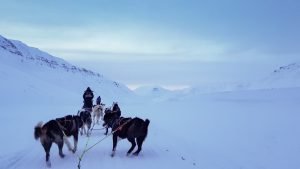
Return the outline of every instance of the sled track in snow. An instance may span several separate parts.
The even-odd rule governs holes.
[[[0,169],[12,169],[17,168],[17,167],[23,160],[26,155],[27,151],[30,151],[28,150],[22,150],[24,151],[17,152],[13,154],[9,155],[6,156],[8,157],[2,156],[0,159]]]

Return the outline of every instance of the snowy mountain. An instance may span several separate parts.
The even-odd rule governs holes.
[[[249,84],[247,83],[215,83],[213,84],[208,84],[196,85],[181,89],[173,90],[169,90],[159,86],[143,86],[136,89],[134,91],[137,95],[147,97],[145,98],[156,100],[174,100],[179,99],[185,97],[189,97],[193,95],[198,95],[211,93],[228,92],[237,91],[248,90],[249,88]]]
[[[153,98],[155,100],[168,100],[176,99],[184,97],[189,97],[192,95],[206,94],[213,93],[225,92],[242,91],[263,89],[286,88],[291,88],[300,87],[300,63],[293,63],[288,65],[279,67],[279,68],[274,70],[269,76],[265,77],[258,77],[259,80],[251,82],[222,83],[202,84],[191,86],[187,88],[180,90],[168,90],[163,88],[159,86],[144,86],[136,89],[134,92],[141,96],[145,96],[149,98]]]
[[[252,90],[263,89],[284,88],[291,88],[300,87],[300,63],[294,63],[283,66],[282,66],[278,68],[273,71],[266,77],[258,77],[258,80],[250,82],[228,83],[218,83],[207,85],[199,85],[190,87],[189,89],[185,91],[185,92],[193,94],[209,93],[224,92],[237,91]]]
[[[300,63],[293,63],[288,65],[282,66],[276,69],[268,76],[262,79],[257,82],[253,83],[252,87],[250,88],[257,89],[262,88],[266,89],[275,88],[283,88],[300,87]]]
[[[150,96],[154,97],[164,95],[172,94],[174,92],[172,91],[159,86],[142,86],[137,88],[133,91],[137,94],[143,96]]]
[[[133,91],[137,94],[136,95],[144,98],[148,100],[156,101],[171,100],[175,100],[182,97],[187,95],[192,94],[192,93],[189,88],[182,89],[170,90],[160,86],[154,85],[146,85],[148,86],[143,86],[139,87]]]
[[[116,101],[133,95],[132,91],[125,86],[115,81],[109,80],[100,74],[71,64],[62,59],[55,57],[36,48],[30,47],[20,41],[10,40],[1,36],[0,37],[0,76],[3,81],[2,84],[1,93],[7,93],[8,88],[13,88],[14,90],[9,92],[9,96],[24,95],[21,93],[26,93],[27,97],[35,97],[40,99],[48,97],[52,97],[57,94],[60,95],[62,100],[64,100],[63,96],[68,93],[72,95],[76,94],[77,101],[82,102],[82,95],[84,90],[89,86],[94,91],[96,96],[99,95],[105,100],[110,101]],[[49,93],[48,88],[55,89]],[[24,99],[23,97],[20,101]]]

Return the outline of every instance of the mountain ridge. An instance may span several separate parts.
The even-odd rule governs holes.
[[[69,63],[63,59],[52,55],[37,48],[33,47],[31,47],[20,41],[16,40],[10,40],[0,35],[0,47],[5,50],[13,54],[19,55],[22,59],[31,60],[38,62],[41,64],[45,64],[50,67],[54,68],[58,68],[59,67],[65,69],[66,71],[81,72],[100,77],[103,77],[103,75],[94,72],[85,68],[81,68],[77,66],[73,65]]]
[[[0,35],[0,58],[2,69],[0,69],[0,73],[3,75],[3,79],[6,79],[3,85],[8,87],[12,84],[16,84],[15,88],[20,92],[29,86],[36,86],[32,88],[36,88],[40,85],[54,85],[56,89],[60,88],[63,91],[68,91],[79,94],[83,92],[87,87],[91,87],[97,94],[106,97],[114,96],[114,98],[107,98],[111,101],[119,100],[120,96],[130,96],[134,94],[127,86],[115,81],[109,79],[100,74],[87,69],[76,66],[58,57],[52,55],[33,47],[31,47],[20,41],[14,40],[10,40]],[[27,86],[18,86],[16,85],[22,81],[28,81]],[[36,79],[36,81],[42,83],[33,84],[27,80],[32,78]],[[59,93],[60,91],[55,91]]]

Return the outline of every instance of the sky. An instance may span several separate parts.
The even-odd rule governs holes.
[[[95,0],[85,1],[59,0],[45,1],[29,0],[25,1],[19,0],[1,1],[0,12],[1,17],[0,24],[0,34],[10,39],[16,39],[73,63],[103,74],[107,77],[125,84],[132,88],[144,85],[160,85],[169,88],[179,88],[203,84],[240,82],[255,80],[267,75],[279,66],[300,61],[300,36],[299,32],[300,22],[300,2],[296,0],[222,0],[143,0]]]

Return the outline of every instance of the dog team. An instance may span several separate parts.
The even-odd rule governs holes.
[[[77,149],[78,137],[79,133],[82,135],[90,136],[91,132],[91,126],[99,123],[100,117],[103,121],[103,125],[106,129],[105,135],[109,134],[108,133],[108,128],[111,128],[112,134],[113,143],[113,147],[111,156],[113,157],[115,154],[117,143],[118,138],[125,139],[126,137],[131,144],[130,148],[127,153],[129,156],[137,144],[138,148],[133,154],[137,156],[142,149],[142,145],[147,135],[148,131],[148,126],[150,122],[148,119],[144,120],[137,117],[133,118],[126,118],[121,116],[121,110],[117,102],[113,102],[112,108],[109,107],[104,109],[105,104],[101,103],[101,97],[99,96],[96,100],[96,105],[93,105],[93,91],[88,87],[83,94],[84,104],[81,110],[78,111],[77,115],[68,115],[64,117],[53,119],[44,124],[40,122],[35,126],[34,131],[34,136],[36,140],[40,140],[46,154],[46,163],[49,168],[51,166],[50,157],[50,150],[53,143],[57,144],[59,151],[59,155],[62,159],[65,156],[63,152],[63,147],[65,143],[71,152],[75,153]],[[74,143],[73,147],[67,138],[73,136]]]

